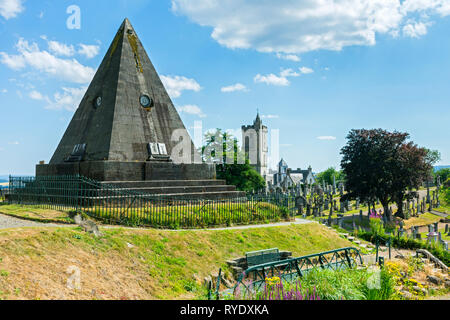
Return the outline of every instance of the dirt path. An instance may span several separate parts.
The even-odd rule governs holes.
[[[0,229],[20,228],[25,227],[63,227],[63,226],[67,227],[67,225],[61,225],[50,223],[42,223],[31,221],[16,218],[5,215],[0,214]]]

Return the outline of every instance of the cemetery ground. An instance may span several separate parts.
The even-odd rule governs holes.
[[[375,249],[373,244],[351,235],[339,227],[329,228],[317,223],[276,227],[269,226],[244,229],[178,230],[138,229],[99,225],[103,237],[97,238],[72,225],[72,219],[68,217],[68,211],[59,211],[27,206],[0,204],[0,212],[13,219],[42,224],[38,227],[6,229],[0,230],[0,299],[208,299],[207,279],[221,268],[228,283],[234,283],[227,261],[243,255],[247,252],[277,247],[281,250],[290,251],[294,257],[350,246],[358,248],[366,261],[375,262]],[[449,298],[449,276],[425,260],[412,258],[415,254],[414,250],[393,249],[392,259],[388,261],[387,247],[381,246],[378,254],[386,258],[385,274],[387,287],[378,292],[368,289],[366,283],[371,273],[366,269],[351,269],[333,272],[319,270],[301,280],[302,289],[316,290],[319,299],[412,299]],[[419,216],[404,220],[405,227],[428,225],[442,218],[427,212]],[[78,289],[68,288],[68,282],[75,270],[79,270],[81,282]],[[449,236],[444,234],[443,239],[448,240]],[[285,283],[286,288],[293,285]]]
[[[374,260],[375,248],[368,242],[342,234],[338,227],[328,228],[316,223],[289,226],[223,230],[168,230],[101,227],[102,237],[98,238],[70,225],[55,228],[45,227],[5,229],[0,231],[0,299],[207,299],[206,279],[222,268],[226,280],[232,284],[232,277],[226,261],[243,255],[247,252],[275,247],[291,252],[294,257],[350,246],[358,248],[365,258]],[[395,250],[393,255],[402,254],[405,258],[394,258],[386,264],[389,275],[389,299],[421,299],[435,297],[444,297],[450,293],[445,281],[448,277],[427,262],[411,258],[416,251],[404,250]],[[304,289],[316,290],[321,299],[385,299],[386,297],[367,290],[365,283],[370,272],[350,269],[336,272],[318,271],[301,280]],[[67,285],[73,271],[79,269],[81,280],[79,289],[69,289]],[[432,284],[427,279],[428,275],[442,279],[440,285]],[[387,257],[387,248],[381,247],[378,255]],[[24,214],[26,207],[18,212]],[[60,212],[54,216],[63,217]],[[42,216],[44,212],[36,212]]]
[[[312,224],[233,230],[172,231],[151,229],[145,230],[137,230],[118,228],[101,228],[102,237],[97,238],[74,227],[58,228],[24,228],[0,230],[0,299],[206,299],[207,293],[205,278],[223,268],[225,278],[232,278],[225,261],[245,254],[245,252],[275,247],[292,252],[293,256],[300,256],[350,246],[350,242],[339,237],[337,233],[318,224]],[[67,283],[75,269],[80,271],[81,282],[79,289],[69,289]]]
[[[331,219],[337,219],[339,214],[344,216],[343,225],[347,228],[353,227],[353,219],[356,226],[367,229],[369,228],[369,224],[367,220],[368,213],[368,209],[367,205],[360,205],[356,210],[356,201],[350,201],[351,210],[342,213],[338,210],[334,210]],[[423,227],[442,220],[442,217],[429,212],[426,212],[417,216],[411,216],[407,219],[402,219],[394,217],[393,223],[398,225],[400,221],[403,221],[405,230],[416,226]],[[445,201],[445,197],[441,194],[440,198],[441,202],[439,208],[434,208],[432,212],[440,212],[446,214],[450,214],[450,203]],[[325,219],[329,217],[330,210],[322,210],[322,217],[316,217],[312,215],[305,218],[316,222]],[[425,188],[418,190],[421,198],[425,197],[427,192]],[[376,204],[375,206],[377,213],[384,210],[381,204]],[[340,195],[336,195],[332,198],[339,203]],[[362,211],[364,219],[363,219],[362,223],[359,218],[360,211]],[[395,211],[397,208],[396,204],[392,204],[390,207]],[[430,188],[430,192],[434,192],[435,188]]]

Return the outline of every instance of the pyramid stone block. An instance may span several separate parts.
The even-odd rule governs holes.
[[[215,165],[201,163],[201,158],[186,130],[184,125],[167,92],[134,29],[126,18],[119,29],[72,119],[49,164],[36,165],[36,175],[63,175],[78,174],[102,181],[138,180],[164,179],[173,180],[192,179],[215,179]],[[148,144],[158,145],[158,150],[170,156],[151,157]],[[178,149],[180,140],[178,132],[184,132],[182,139],[184,158],[180,160]],[[79,145],[84,147],[81,153],[74,155],[74,150],[80,150]]]

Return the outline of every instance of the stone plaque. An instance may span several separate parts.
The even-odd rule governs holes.
[[[159,152],[158,144],[156,143],[149,143],[147,146],[148,151],[150,156],[155,155],[160,155],[160,150]]]
[[[66,160],[66,162],[78,162],[82,160],[85,154],[86,150],[86,144],[79,144],[75,145],[71,154]]]
[[[167,146],[163,143],[158,143],[159,154],[162,155],[167,156],[168,154],[166,147]]]

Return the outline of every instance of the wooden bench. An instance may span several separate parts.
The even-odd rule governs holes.
[[[272,248],[274,249],[269,249],[250,252],[246,253],[246,257],[247,263],[248,268],[262,264],[271,262],[280,261],[280,253],[278,248]]]

